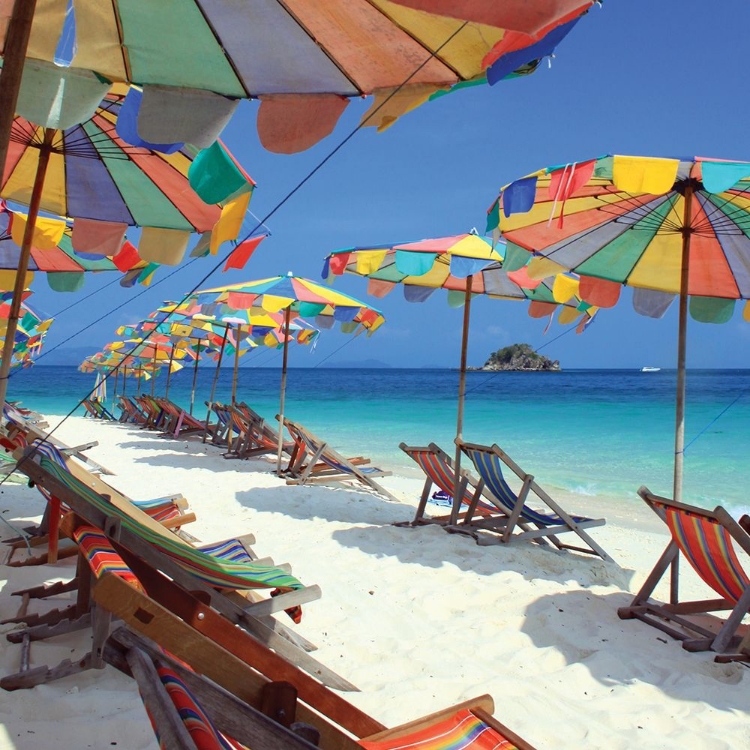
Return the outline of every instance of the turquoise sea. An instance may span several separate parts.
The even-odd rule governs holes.
[[[546,485],[594,497],[602,496],[639,503],[634,491],[642,484],[667,495],[671,495],[676,372],[672,370],[644,374],[636,370],[569,370],[557,373],[502,373],[468,372],[464,438],[473,442],[498,443],[525,469]],[[299,368],[288,371],[286,413],[345,453],[367,456],[398,473],[418,475],[415,467],[398,448],[399,443],[424,444],[435,442],[452,454],[455,431],[458,374],[456,370]],[[699,436],[685,451],[685,501],[712,507],[720,503],[737,510],[750,509],[750,370],[693,370],[688,373],[686,443]],[[81,374],[74,367],[37,367],[13,375],[8,395],[45,414],[66,415],[93,386],[94,376]],[[280,378],[279,369],[242,367],[239,371],[238,396],[271,420],[278,411]],[[188,368],[172,377],[169,397],[188,408],[193,372]],[[204,418],[213,374],[208,367],[199,370],[195,415]],[[221,370],[216,400],[230,400],[232,368]],[[156,380],[156,394],[164,393],[164,377]],[[136,392],[135,379],[128,379],[127,393]]]

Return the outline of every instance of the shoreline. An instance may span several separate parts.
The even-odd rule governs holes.
[[[117,473],[110,482],[132,498],[143,498],[182,492],[199,518],[186,530],[206,542],[253,532],[258,553],[290,564],[303,583],[321,585],[323,599],[307,604],[299,632],[320,647],[314,656],[361,688],[346,698],[390,727],[488,691],[495,698],[497,718],[540,749],[559,747],[561,726],[565,731],[564,747],[626,749],[638,741],[667,750],[706,747],[729,750],[750,741],[742,683],[750,679],[741,665],[714,665],[710,654],[685,652],[678,643],[638,621],[620,621],[615,613],[640,586],[669,539],[664,527],[643,504],[631,510],[578,496],[554,495],[566,509],[607,517],[607,525],[590,532],[620,565],[571,553],[558,553],[521,543],[480,547],[472,539],[433,527],[399,528],[390,523],[409,519],[421,493],[422,480],[399,476],[385,477],[382,484],[404,501],[395,504],[369,492],[342,486],[289,486],[270,472],[272,462],[224,460],[219,449],[193,440],[166,440],[136,427],[73,417],[55,434],[70,445],[97,439],[100,444],[86,453]],[[0,710],[0,748],[121,747],[152,750],[157,746],[133,682],[109,668],[4,695]],[[2,617],[14,615],[19,603],[12,590],[72,575],[72,560],[54,566],[1,569],[4,580],[0,596]],[[37,517],[45,505],[40,493],[20,485],[0,487],[0,510],[8,521]],[[32,644],[32,667],[80,654],[90,640],[84,632]],[[20,646],[0,640],[0,668],[5,675],[18,669]],[[697,585],[685,572],[687,587]]]

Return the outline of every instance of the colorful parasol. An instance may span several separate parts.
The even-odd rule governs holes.
[[[134,247],[127,240],[121,247],[122,258],[129,254],[133,260],[129,261],[127,269],[118,267],[117,262],[109,258],[77,253],[73,250],[71,230],[63,220],[37,219],[37,226],[30,250],[26,280],[27,284],[31,282],[35,271],[45,272],[50,288],[63,292],[78,290],[86,272],[103,271],[121,272],[127,270],[133,275],[140,275],[149,265],[146,261],[140,260]],[[8,209],[4,202],[0,202],[0,271],[9,271],[3,285],[13,286],[21,254],[21,244],[27,221],[26,214]],[[145,271],[150,275],[154,269]]]
[[[211,303],[202,306],[193,298],[178,306],[175,302],[166,304],[151,316],[161,319],[155,330],[188,326],[196,333],[207,336],[213,350],[208,354],[218,361],[209,402],[213,403],[221,365],[224,354],[234,355],[234,366],[232,384],[232,404],[236,403],[239,361],[240,356],[259,346],[271,348],[283,348],[286,341],[309,345],[315,342],[320,331],[300,318],[292,322],[285,328],[283,315],[279,313],[267,313],[261,309],[243,310],[234,310],[224,306]],[[194,373],[194,386],[197,377]],[[211,313],[203,313],[203,309]]]
[[[220,242],[237,237],[254,185],[218,141],[201,154],[186,148],[171,154],[127,145],[118,132],[124,95],[113,89],[84,123],[67,128],[40,127],[19,116],[14,119],[0,196],[16,202],[29,204],[29,215],[24,229],[15,291],[20,292],[24,282],[31,246],[36,244],[47,220],[38,218],[39,210],[74,219],[71,240],[73,250],[100,258],[108,255],[121,270],[131,270],[141,259],[151,264],[177,265],[183,258],[192,232],[211,232],[210,249],[216,253]],[[123,256],[123,239],[128,226],[143,226],[137,253],[131,245]],[[0,403],[5,396],[5,363],[0,370]],[[54,245],[62,238],[61,224],[48,228],[57,232]],[[141,272],[150,277],[154,267]],[[226,205],[208,205],[207,201]]]
[[[681,500],[683,474],[686,330],[688,313],[701,322],[721,323],[730,320],[736,299],[750,299],[750,163],[723,161],[704,158],[678,159],[608,155],[584,162],[556,166],[533,173],[504,187],[490,210],[488,229],[502,231],[508,243],[511,266],[525,265],[529,278],[537,279],[565,268],[581,274],[580,295],[591,303],[608,308],[617,302],[622,284],[634,287],[633,304],[638,313],[660,318],[676,295],[680,296],[674,480],[674,500]],[[535,255],[530,262],[527,250]]]
[[[31,290],[24,290],[24,300],[21,305],[21,316],[15,333],[11,369],[30,367],[41,351],[46,335],[54,319],[39,314],[26,301],[31,294]],[[7,324],[13,296],[11,292],[0,292],[0,338],[4,343],[7,332]]]
[[[576,280],[562,276],[557,283],[566,287],[569,294],[563,306],[554,300],[551,286],[540,282],[532,289],[523,289],[503,267],[502,248],[493,248],[491,242],[473,233],[400,244],[351,248],[332,253],[326,257],[322,276],[327,279],[347,273],[368,277],[368,294],[382,298],[400,284],[408,302],[424,302],[437,288],[448,291],[448,304],[464,307],[459,380],[456,439],[460,440],[462,436],[466,381],[466,365],[471,298],[479,293],[497,299],[530,301],[529,314],[533,317],[550,317],[560,310],[558,321],[569,324],[579,319],[579,333],[590,322],[596,310],[575,296]],[[455,498],[451,522],[456,523],[460,502],[457,485],[453,494]],[[460,478],[461,449],[456,445],[456,483]]]
[[[177,308],[177,312],[193,315],[197,313],[213,315],[219,318],[241,314],[252,320],[255,316],[272,315],[283,312],[282,344],[283,354],[279,418],[283,424],[287,372],[288,344],[292,339],[291,328],[292,317],[299,325],[300,319],[312,321],[320,328],[330,328],[339,322],[342,332],[360,334],[363,330],[369,336],[381,326],[385,319],[380,311],[353,297],[333,290],[314,281],[289,273],[285,276],[279,276],[196,292]],[[276,470],[280,472],[282,449],[282,432],[280,428]],[[311,332],[304,335],[303,340],[314,340],[315,334]]]
[[[42,91],[63,91],[75,100],[93,84],[91,71],[111,81],[124,81],[144,86],[138,113],[139,136],[154,143],[188,142],[207,146],[228,120],[240,98],[260,98],[258,128],[262,143],[274,151],[293,152],[310,146],[331,132],[350,99],[375,94],[374,109],[385,104],[368,123],[383,128],[436,93],[470,82],[495,81],[534,70],[593,4],[593,0],[545,0],[529,4],[513,3],[510,9],[498,10],[496,0],[479,0],[468,7],[408,0],[334,0],[318,4],[303,0],[224,4],[195,0],[180,0],[168,4],[118,0],[104,6],[95,0],[73,0],[75,50],[70,69],[54,69],[57,42],[64,28],[73,32],[73,21],[66,26],[66,0],[52,0],[25,11],[16,3],[17,24],[33,21],[31,42],[26,52],[22,46],[7,61],[13,71],[27,54],[25,77],[31,67]]]

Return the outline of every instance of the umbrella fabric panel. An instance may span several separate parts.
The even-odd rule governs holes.
[[[173,0],[169,3],[154,3],[149,0],[131,0],[115,4],[127,50],[127,66],[124,61],[114,8],[97,0],[75,0],[78,50],[73,65],[92,69],[114,80],[132,80],[139,83],[208,89],[232,97],[280,93],[336,93],[350,97],[403,83],[424,61],[428,62],[408,83],[447,86],[459,81],[457,70],[464,81],[482,74],[484,58],[505,35],[505,29],[479,23],[472,24],[439,54],[442,59],[429,59],[429,51],[437,49],[463,22],[377,0],[373,4],[348,0],[328,0],[325,5],[304,0],[291,0],[283,5],[275,0],[257,0],[242,7],[217,0]]]
[[[615,156],[608,156],[574,167],[567,165],[535,173],[505,187],[499,201],[494,205],[489,226],[498,225],[507,240],[577,273],[642,288],[679,294],[685,208],[684,191],[688,185],[693,192],[690,222],[690,261],[687,294],[725,299],[746,298],[750,295],[750,180],[747,176],[750,164]],[[594,167],[586,184],[568,190],[565,181],[587,164]],[[704,169],[710,186],[721,192],[709,193],[703,180]],[[636,192],[623,191],[623,186],[632,187]],[[527,211],[529,196],[534,203]],[[642,188],[657,192],[637,192]],[[534,260],[529,271],[533,277]]]

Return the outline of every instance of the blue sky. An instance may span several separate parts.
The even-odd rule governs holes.
[[[288,272],[319,279],[326,253],[353,245],[412,241],[484,229],[485,213],[501,185],[541,167],[611,153],[663,156],[706,156],[750,161],[750,114],[745,55],[750,16],[747,0],[708,3],[695,0],[606,0],[604,7],[594,7],[560,46],[554,59],[529,77],[461,91],[426,104],[380,135],[370,128],[360,131],[267,222],[273,235],[262,244],[243,271],[216,272],[203,286],[216,286]],[[516,342],[528,342],[567,368],[675,366],[677,305],[660,322],[638,316],[632,309],[627,289],[616,308],[602,312],[582,336],[571,332],[552,342],[564,329],[555,322],[545,336],[545,322],[528,318],[525,304],[475,298],[472,308],[469,365],[480,365],[491,351]],[[374,359],[402,367],[457,367],[462,311],[449,308],[441,291],[422,304],[405,303],[399,286],[387,297],[374,303],[385,313],[388,323],[369,339],[326,330],[314,352],[302,348],[289,354],[292,366],[345,363]],[[102,291],[58,317],[49,334],[48,344],[99,349],[122,323],[137,321],[165,299],[178,298],[209,272],[216,259],[206,258],[185,267],[152,288],[121,289],[105,274],[90,278],[78,296],[50,292],[41,273],[34,284],[36,306],[52,315],[101,287]],[[292,157],[264,152],[255,133],[256,104],[244,102],[221,137],[258,184],[250,209],[263,217],[355,127],[370,101],[352,101],[333,134],[314,148]],[[732,322],[719,326],[690,322],[687,367],[749,367],[750,324],[743,322],[739,303]],[[366,280],[349,276],[338,279],[335,287],[366,299]],[[275,352],[247,356],[245,365],[277,363]],[[104,318],[75,339],[73,334],[100,317]],[[165,278],[169,269],[161,268],[155,281]]]

